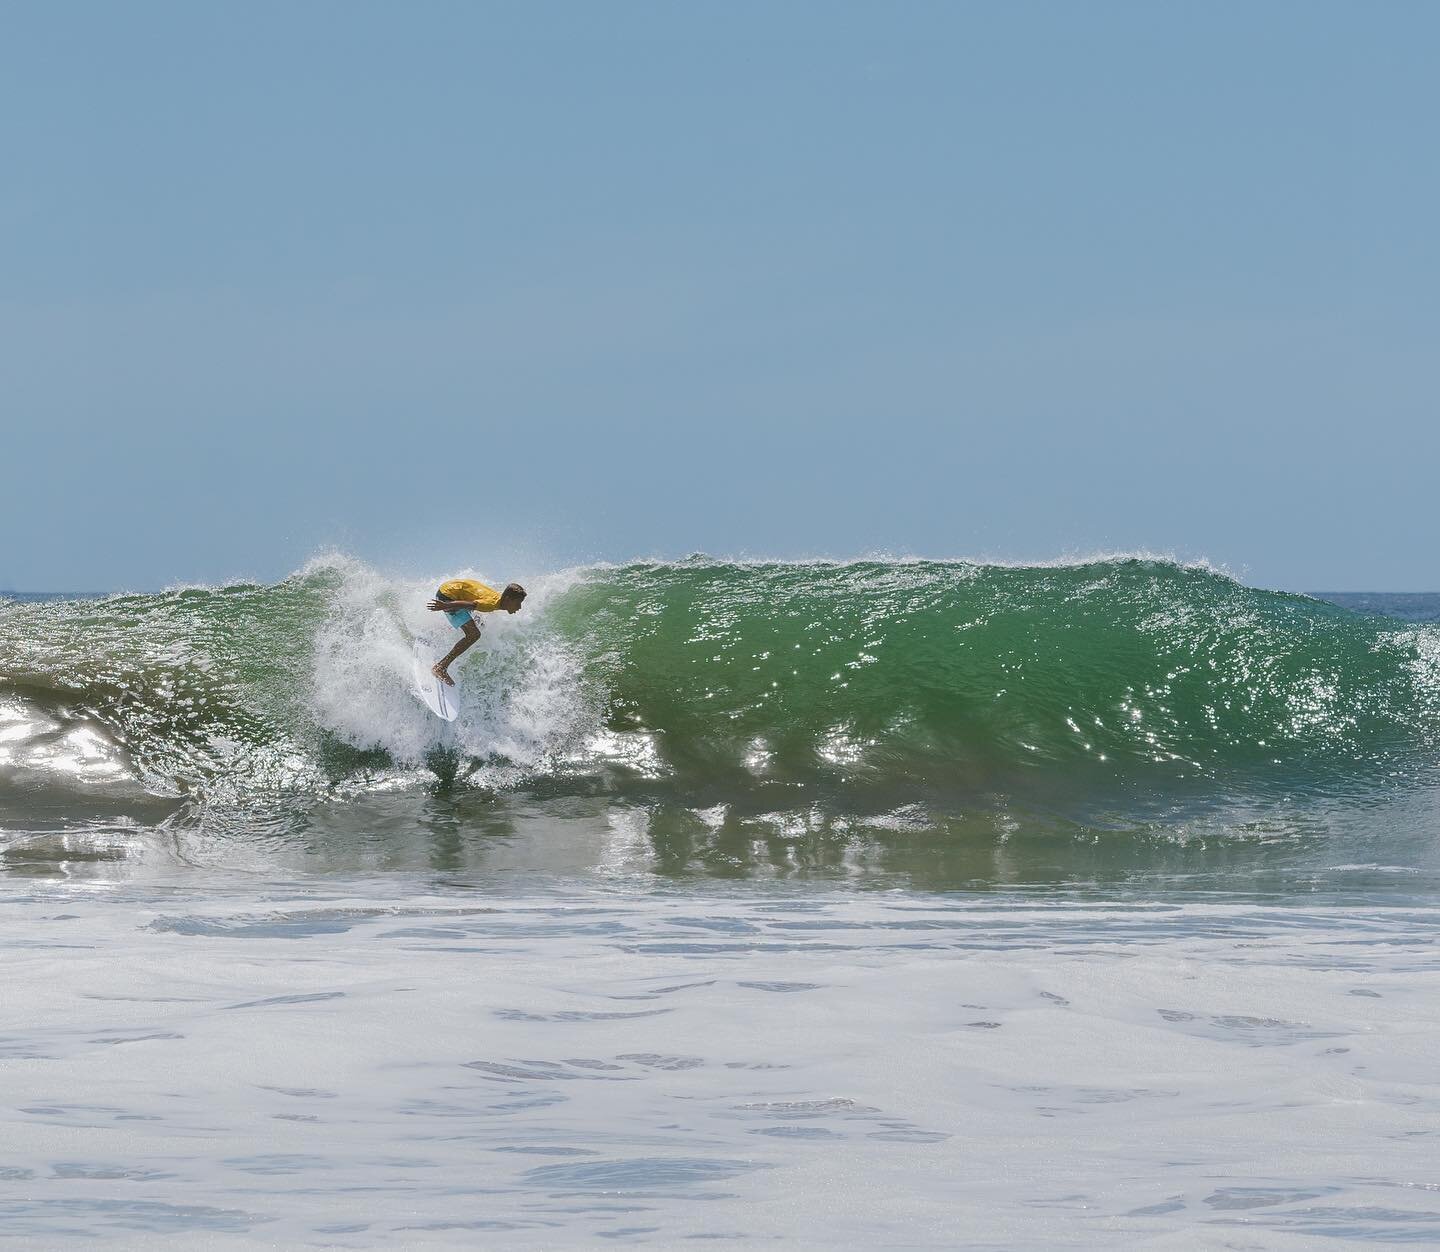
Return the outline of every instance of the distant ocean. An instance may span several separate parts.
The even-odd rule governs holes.
[[[395,578],[343,557],[317,561],[276,586],[234,585],[97,597],[11,596],[0,602],[0,881],[7,1012],[0,1028],[0,1232],[29,1247],[92,1239],[121,1246],[564,1247],[619,1243],[919,1247],[1300,1246],[1440,1240],[1433,1055],[1440,1019],[1440,594],[1282,594],[1248,587],[1208,568],[1133,557],[1027,567],[927,561],[733,562],[697,559],[574,569],[536,579],[521,615],[486,619],[484,642],[460,663],[462,716],[441,724],[409,690],[412,635],[443,653],[454,632],[423,604],[440,576]]]
[[[1316,597],[1344,606],[1358,613],[1379,615],[1414,622],[1440,622],[1440,593],[1319,592]]]

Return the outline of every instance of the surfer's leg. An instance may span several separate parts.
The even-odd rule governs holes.
[[[453,685],[454,681],[448,673],[448,667],[461,655],[478,641],[481,636],[480,629],[473,620],[468,620],[462,628],[462,637],[446,656],[436,663],[431,669],[434,674],[449,685]]]

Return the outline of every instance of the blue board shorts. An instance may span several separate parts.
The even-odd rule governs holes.
[[[456,629],[463,629],[466,624],[473,621],[472,611],[468,610],[444,611],[445,616]],[[437,591],[434,598],[441,603],[449,603],[451,598]]]

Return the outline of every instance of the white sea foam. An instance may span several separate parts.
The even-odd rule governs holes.
[[[547,605],[583,575],[574,570],[533,580],[523,609],[515,616],[497,613],[481,616],[482,640],[453,667],[459,681],[459,717],[451,725],[434,718],[414,693],[411,640],[421,640],[438,660],[460,637],[442,615],[425,608],[443,577],[390,577],[353,560],[330,558],[304,572],[323,570],[339,578],[339,587],[316,636],[313,679],[313,709],[317,722],[357,748],[383,748],[399,765],[417,765],[437,749],[449,749],[486,763],[496,782],[534,768],[564,752],[595,726],[579,663],[545,623]],[[485,579],[485,573],[466,570],[458,574]]]
[[[33,883],[12,888],[0,927],[7,963],[0,1227],[31,1247],[108,1240],[113,1246],[570,1247],[728,1238],[735,1246],[993,1248],[1159,1246],[1264,1248],[1430,1241],[1440,1226],[1435,1193],[1433,1040],[1440,1025],[1434,906],[1330,908],[1029,895],[937,897],[903,893],[647,888],[635,880],[448,890],[402,876],[246,884],[213,876],[117,892]]]

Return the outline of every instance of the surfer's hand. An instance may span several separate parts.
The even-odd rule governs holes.
[[[433,599],[426,604],[427,609],[434,611],[443,611],[451,606],[448,604]]]

